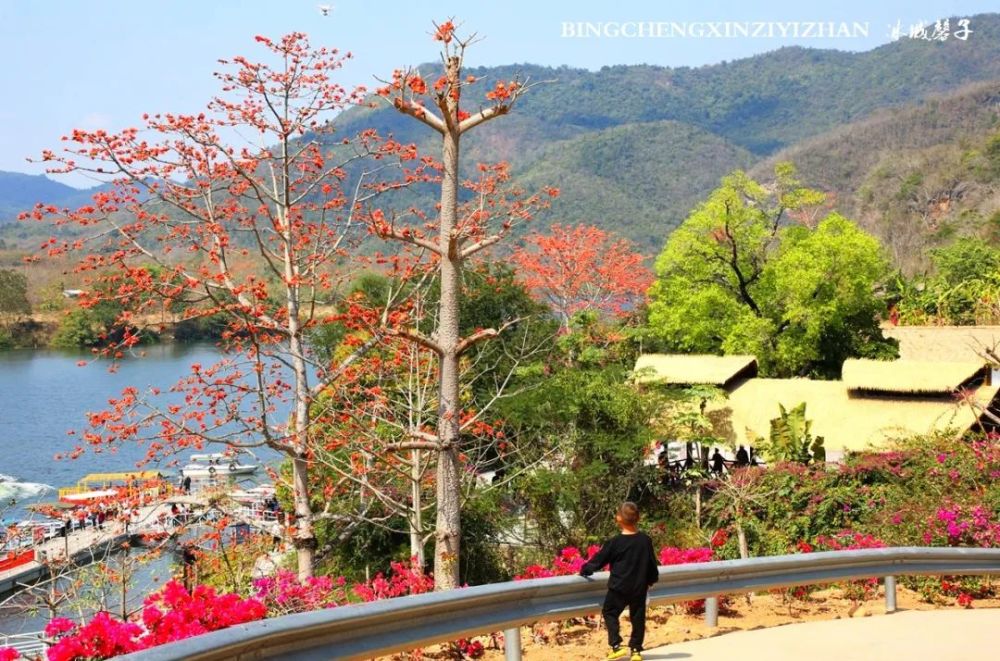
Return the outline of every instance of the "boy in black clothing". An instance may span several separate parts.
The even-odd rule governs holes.
[[[605,543],[599,552],[581,568],[580,574],[586,577],[610,563],[610,574],[607,593],[602,610],[611,649],[607,657],[610,661],[628,658],[632,661],[641,661],[645,630],[646,602],[648,588],[658,580],[658,567],[651,539],[645,533],[638,531],[639,512],[636,503],[626,502],[620,506],[616,515],[616,522],[623,532]],[[631,654],[621,646],[619,617],[627,605],[632,628],[629,643]]]

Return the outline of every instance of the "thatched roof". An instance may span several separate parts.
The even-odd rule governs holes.
[[[728,356],[673,354],[643,354],[638,357],[635,367],[636,380],[640,383],[658,383],[670,385],[712,385],[724,387],[739,378],[755,376],[757,371],[756,357],[747,355],[734,355]]]
[[[843,363],[842,378],[848,390],[869,393],[897,393],[946,396],[970,385],[978,386],[989,381],[990,371],[986,361],[940,362],[909,360],[883,361],[859,359],[849,359]]]
[[[904,360],[939,361],[976,361],[981,359],[984,348],[992,348],[1000,345],[1000,326],[901,326],[883,328],[885,337],[896,338],[900,344],[900,358]]]
[[[805,401],[807,419],[813,420],[812,433],[824,437],[826,449],[833,457],[847,450],[855,450],[878,444],[888,439],[945,430],[966,431],[976,423],[977,417],[968,405],[950,397],[932,398],[888,398],[852,396],[843,381],[823,381],[804,379],[748,379],[729,394],[729,399],[714,406],[731,410],[732,427],[736,443],[753,443],[757,436],[767,437],[770,427],[770,420],[779,416],[779,403],[790,409]],[[985,406],[995,397],[999,388],[995,386],[982,386],[973,395]]]

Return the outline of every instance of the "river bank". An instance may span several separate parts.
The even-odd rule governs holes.
[[[0,351],[14,349],[87,349],[86,343],[77,344],[61,342],[59,338],[68,324],[93,326],[86,329],[94,338],[104,330],[91,324],[83,324],[68,311],[61,312],[37,313],[7,326],[0,334]],[[142,331],[143,345],[170,343],[187,344],[221,340],[221,325],[206,324],[203,320],[186,320],[171,316],[163,319],[157,315],[147,315],[136,320],[136,327]]]

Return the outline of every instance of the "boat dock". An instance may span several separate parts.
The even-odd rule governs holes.
[[[280,514],[273,486],[260,486],[244,489],[232,484],[218,486],[215,473],[218,462],[216,455],[194,455],[192,459],[205,459],[210,470],[208,488],[191,491],[191,476],[186,476],[180,489],[156,471],[87,474],[76,486],[60,488],[57,502],[35,504],[29,507],[49,518],[22,522],[3,531],[6,536],[0,555],[0,599],[67,568],[84,566],[102,560],[128,543],[171,536],[190,522],[197,526],[202,519],[209,524],[223,514],[237,524],[277,537],[283,536],[284,517]],[[232,472],[257,468],[233,464]],[[202,512],[190,519],[196,509]]]
[[[0,599],[49,576],[53,565],[71,563],[77,566],[83,566],[100,560],[121,547],[127,542],[144,534],[163,531],[159,521],[170,513],[170,506],[164,502],[141,506],[128,522],[109,518],[101,528],[89,526],[72,531],[64,536],[60,535],[32,546],[33,558],[24,563],[6,570],[0,570]]]

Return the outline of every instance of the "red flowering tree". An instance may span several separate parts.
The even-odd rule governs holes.
[[[511,258],[526,286],[542,301],[548,304],[560,318],[564,328],[568,329],[571,316],[580,311],[593,310],[606,315],[617,316],[627,313],[644,300],[646,292],[653,281],[653,275],[644,263],[645,257],[635,252],[628,241],[596,227],[587,225],[565,226],[556,224],[551,227],[549,233],[529,235],[525,240],[525,245],[514,253]]]
[[[437,358],[437,392],[434,427],[407,427],[407,438],[391,444],[394,451],[428,451],[436,463],[434,482],[436,511],[434,575],[439,589],[457,588],[459,582],[461,485],[465,464],[461,434],[482,422],[481,412],[465,412],[460,397],[463,357],[480,343],[495,338],[519,320],[513,319],[495,328],[483,328],[463,336],[460,327],[462,273],[469,259],[502,240],[516,224],[525,222],[557,192],[553,189],[527,196],[511,185],[508,165],[479,165],[477,178],[465,181],[459,176],[460,138],[482,124],[507,114],[529,87],[526,80],[495,81],[479,102],[463,107],[462,91],[478,82],[474,76],[463,76],[463,56],[475,37],[459,38],[452,20],[436,25],[434,38],[442,44],[443,72],[431,83],[416,69],[398,69],[377,94],[400,112],[432,129],[442,140],[439,184],[440,200],[433,213],[412,209],[397,215],[373,206],[368,217],[377,236],[412,247],[426,255],[433,267],[439,289],[430,333],[415,326],[384,330],[421,347]],[[464,187],[470,202],[459,204],[459,192]]]
[[[73,210],[40,205],[25,217],[76,226],[80,239],[47,241],[47,255],[80,254],[76,270],[90,281],[82,306],[94,306],[110,300],[121,306],[119,337],[109,338],[103,352],[117,357],[140,341],[135,327],[165,304],[181,308],[185,318],[222,314],[228,321],[224,356],[216,365],[192,365],[190,375],[172,387],[168,397],[128,387],[107,410],[91,414],[84,444],[99,448],[126,442],[146,442],[150,460],[215,443],[232,452],[266,445],[282,454],[291,464],[290,490],[294,500],[294,528],[291,532],[297,551],[299,577],[312,575],[316,543],[309,472],[316,444],[309,404],[317,392],[342,376],[349,365],[378,341],[377,336],[360,339],[333,362],[319,361],[306,343],[306,334],[320,322],[375,327],[379,316],[369,310],[330,308],[342,281],[358,270],[355,243],[366,235],[361,209],[378,194],[424,179],[425,163],[416,159],[415,149],[366,132],[331,143],[332,114],[363,99],[365,89],[346,90],[330,78],[347,57],[334,50],[310,47],[304,34],[292,33],[276,41],[257,36],[271,61],[262,63],[235,56],[218,75],[223,95],[209,103],[205,113],[143,116],[143,127],[114,132],[75,130],[61,153],[43,153],[53,172],[81,172],[112,180],[87,206]]]
[[[404,337],[390,337],[352,365],[335,387],[326,388],[314,403],[316,421],[324,439],[323,451],[316,456],[322,467],[317,472],[327,505],[340,513],[342,522],[336,531],[337,543],[346,543],[361,525],[373,525],[410,536],[410,555],[424,564],[426,543],[433,538],[437,451],[410,442],[435,437],[438,419],[440,374],[437,354]],[[462,358],[460,431],[462,443],[460,448],[462,503],[508,481],[539,461],[535,456],[526,457],[516,435],[493,414],[494,404],[500,399],[516,370],[552,339],[548,333],[538,333],[530,320],[504,332],[497,346],[480,344]],[[478,323],[463,318],[463,329],[470,333],[480,326],[502,325],[512,318],[529,317],[539,313],[541,308],[527,298],[507,270],[502,281],[495,281],[491,271],[477,264],[464,273],[463,304]],[[436,293],[433,289],[408,296],[407,319],[411,327],[427,331],[435,324]],[[382,279],[377,286],[370,283],[366,296],[380,297],[392,283]],[[511,294],[507,287],[519,287],[514,302],[499,307],[492,303]]]

